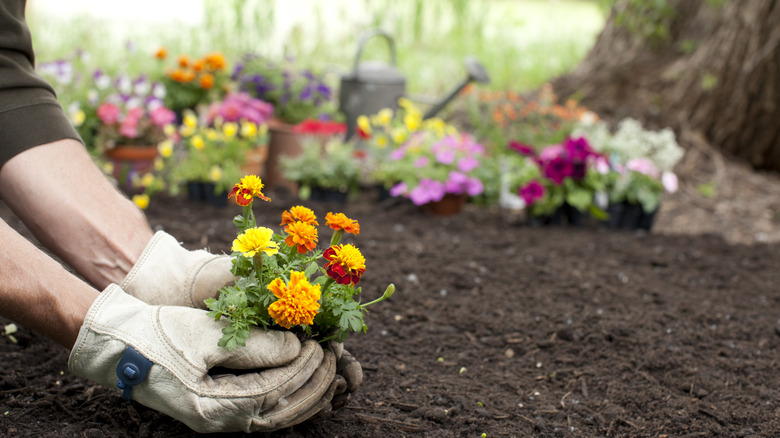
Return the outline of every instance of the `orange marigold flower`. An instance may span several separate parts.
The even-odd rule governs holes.
[[[199,83],[201,88],[208,90],[212,88],[214,85],[214,76],[209,73],[204,73],[200,78],[200,79]]]
[[[256,197],[265,201],[270,201],[271,199],[265,196],[262,192],[264,186],[260,178],[255,175],[247,175],[242,178],[240,182],[236,184],[228,195],[228,199],[235,198],[236,203],[241,206],[246,206],[250,204],[255,196]]]
[[[205,65],[205,61],[203,60],[196,60],[192,65],[193,70],[197,71],[195,72],[200,72],[204,70]]]
[[[316,217],[313,211],[307,207],[301,206],[294,206],[288,211],[284,211],[282,214],[282,223],[279,225],[283,226],[297,221],[302,222],[313,225],[319,225]]]
[[[180,67],[185,68],[189,66],[189,59],[187,55],[181,54],[178,58],[177,62]]]
[[[314,225],[304,222],[297,221],[289,224],[283,229],[289,234],[285,239],[286,244],[291,247],[297,246],[297,252],[302,255],[308,251],[313,251],[316,247],[318,239],[318,233],[316,228]]]
[[[224,55],[221,53],[217,52],[208,55],[204,58],[207,65],[211,71],[216,71],[224,69],[226,65],[226,61]]]
[[[335,230],[341,229],[345,232],[350,233],[357,235],[359,234],[360,230],[359,224],[357,220],[350,219],[342,213],[335,213],[329,212],[326,216],[326,225]]]
[[[320,285],[311,285],[303,272],[291,271],[289,283],[285,284],[280,278],[276,278],[269,284],[268,289],[279,299],[267,307],[269,314],[277,324],[287,329],[294,325],[311,325],[320,307],[319,300],[321,296]]]
[[[155,58],[160,59],[165,59],[167,56],[167,49],[164,47],[160,47],[155,53]]]
[[[331,246],[324,251],[323,256],[328,262],[325,266],[327,275],[333,279],[339,284],[357,284],[365,271],[365,259],[357,247],[351,244]]]

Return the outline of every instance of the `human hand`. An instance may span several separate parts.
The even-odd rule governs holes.
[[[204,300],[218,296],[219,289],[233,283],[234,278],[231,272],[232,263],[229,255],[215,255],[203,250],[190,251],[180,245],[174,237],[162,231],[158,231],[149,242],[136,263],[119,286],[128,294],[152,305],[175,305],[205,309]]]
[[[124,396],[179,420],[197,432],[272,431],[298,424],[322,411],[327,411],[334,392],[344,392],[344,382],[336,376],[336,354],[332,351],[325,351],[313,340],[301,344],[293,333],[277,331],[256,331],[243,347],[230,351],[217,345],[224,323],[215,321],[202,310],[176,306],[152,306],[126,294],[119,286],[111,285],[93,303],[86,317],[70,356],[68,366],[71,371],[109,387],[116,387],[118,375],[124,382]],[[248,371],[240,374],[208,374],[216,367]],[[141,355],[133,357],[133,350]]]

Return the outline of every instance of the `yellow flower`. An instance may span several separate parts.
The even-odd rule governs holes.
[[[107,162],[103,164],[102,169],[104,173],[108,175],[112,175],[114,171],[114,166],[112,162]]]
[[[432,118],[424,121],[424,128],[431,130],[435,133],[437,137],[444,137],[446,124],[441,118]]]
[[[263,252],[267,255],[271,256],[278,253],[278,244],[272,240],[273,234],[273,230],[263,227],[256,227],[248,229],[237,237],[233,242],[232,251],[240,252],[246,257],[253,257],[256,253]]]
[[[222,171],[220,167],[215,165],[213,166],[212,166],[209,172],[209,177],[210,181],[214,182],[218,182],[222,177]]]
[[[183,125],[187,126],[188,127],[194,128],[197,126],[198,122],[196,114],[192,111],[186,111],[184,114],[183,121]]]
[[[184,124],[180,127],[179,131],[182,137],[186,138],[190,137],[195,134],[196,130],[195,131],[195,127],[188,126]]]
[[[258,131],[257,125],[255,123],[246,121],[242,121],[241,126],[241,136],[244,138],[252,138],[256,136]]]
[[[206,130],[206,138],[210,141],[214,142],[215,141],[219,138],[220,134],[217,130],[213,129],[210,129]]]
[[[371,128],[371,124],[368,117],[364,115],[362,115],[358,117],[356,122],[358,126],[366,135],[370,135],[372,131]]]
[[[161,156],[165,158],[167,158],[171,156],[173,151],[173,144],[172,140],[168,139],[164,140],[158,144],[158,150]]]
[[[266,197],[262,192],[264,185],[259,177],[255,175],[245,175],[239,183],[235,184],[232,190],[228,196],[228,198],[235,198],[235,200],[238,205],[245,206],[249,205],[255,196],[266,201],[270,201],[270,198]]]
[[[153,167],[155,171],[159,171],[163,170],[164,166],[164,162],[160,157],[156,157],[154,161],[153,162]]]
[[[143,187],[147,187],[155,182],[155,178],[154,174],[150,173],[145,173],[142,177],[140,182],[142,186]]]
[[[86,116],[83,110],[79,109],[77,109],[71,113],[71,120],[74,125],[74,126],[78,127],[82,125],[84,123]]]
[[[403,128],[399,127],[392,129],[391,135],[393,140],[396,144],[400,144],[407,140],[407,131]]]
[[[223,131],[226,137],[229,138],[234,138],[238,132],[238,126],[236,123],[232,122],[226,122],[223,127]]]
[[[171,137],[173,136],[177,129],[175,125],[171,124],[167,124],[163,127],[163,131],[166,137]]]
[[[365,259],[357,247],[351,244],[337,245],[329,247],[323,252],[323,256],[328,262],[324,267],[328,276],[332,278],[339,284],[357,284],[365,271]]]
[[[377,136],[376,141],[377,147],[382,148],[386,147],[388,144],[388,139],[384,136]]]
[[[202,150],[204,147],[204,143],[205,145],[203,138],[199,135],[193,135],[191,139],[191,144],[195,149]]]
[[[144,194],[138,194],[140,195],[135,195],[132,197],[132,201],[141,209],[146,209],[150,203],[150,199],[148,195]]]
[[[392,120],[393,114],[393,110],[389,108],[384,108],[377,113],[373,118],[372,122],[378,126],[388,126]]]
[[[276,278],[268,285],[268,289],[279,299],[268,306],[269,315],[274,319],[277,324],[287,329],[294,325],[311,325],[320,307],[319,300],[321,296],[320,285],[311,285],[303,272],[291,271],[289,283],[285,284],[280,278]]]
[[[420,128],[422,120],[422,115],[417,112],[410,112],[404,116],[404,123],[408,130],[412,132],[416,131]]]
[[[402,97],[398,99],[398,103],[400,107],[406,110],[415,109],[415,107],[411,100],[405,97]]]

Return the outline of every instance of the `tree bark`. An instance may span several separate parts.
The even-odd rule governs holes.
[[[780,0],[731,0],[720,6],[714,6],[705,0],[672,0],[671,4],[677,12],[670,27],[671,38],[658,46],[615,24],[615,14],[629,4],[619,0],[613,9],[612,14],[595,45],[580,65],[571,73],[555,80],[553,84],[559,95],[580,97],[582,103],[608,120],[616,122],[627,116],[638,118],[650,127],[670,126],[679,133],[686,130],[701,133],[708,142],[760,169],[780,170],[780,45]],[[693,50],[684,51],[685,45]]]

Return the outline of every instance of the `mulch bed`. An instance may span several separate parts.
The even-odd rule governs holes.
[[[602,226],[532,228],[518,223],[500,210],[470,205],[459,215],[443,217],[428,215],[409,203],[380,204],[367,195],[344,206],[307,203],[322,219],[327,211],[341,211],[360,222],[361,234],[353,239],[368,261],[362,283],[366,300],[378,297],[387,283],[396,283],[396,296],[376,306],[367,318],[368,333],[352,335],[345,345],[364,366],[365,383],[345,408],[269,436],[282,437],[559,437],[643,437],[780,436],[780,328],[780,243],[733,244],[716,235],[678,235],[605,230]],[[136,403],[123,403],[118,390],[99,387],[67,372],[67,350],[21,327],[18,344],[0,337],[0,437],[198,437],[182,424]],[[228,252],[236,231],[230,223],[238,207],[217,208],[178,199],[155,199],[147,213],[153,226],[167,230],[190,248],[208,247],[213,252]],[[281,212],[298,202],[283,193],[271,194],[275,201],[255,206],[258,222],[276,227]],[[25,235],[30,235],[1,203],[0,215]]]

